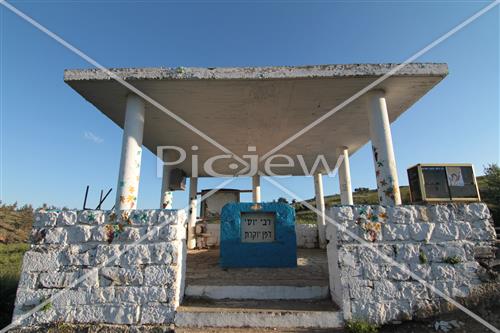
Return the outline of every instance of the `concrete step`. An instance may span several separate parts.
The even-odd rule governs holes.
[[[343,314],[333,302],[327,299],[319,300],[212,300],[193,298],[187,298],[177,310],[175,321],[175,326],[181,328],[241,328],[245,327],[258,328],[291,328],[330,329],[343,327]]]
[[[223,299],[243,299],[266,300],[273,299],[277,300],[310,299],[324,299],[330,296],[328,286],[285,286],[287,285],[272,286],[234,285],[187,285],[185,291],[185,295],[189,297],[200,297],[218,300]]]

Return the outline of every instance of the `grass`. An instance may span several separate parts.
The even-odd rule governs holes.
[[[15,300],[16,291],[20,273],[23,255],[28,249],[30,245],[23,243],[16,243],[12,244],[0,244],[0,327],[4,327],[10,323]]]
[[[443,262],[453,265],[458,264],[462,262],[461,258],[458,256],[451,256],[443,258]]]
[[[317,215],[315,212],[307,210],[308,211],[302,211],[296,212],[296,223],[299,224],[316,224],[317,220]]]
[[[357,320],[356,320],[350,320],[346,322],[345,327],[347,332],[352,333],[375,333],[379,332],[379,326],[363,321]]]
[[[420,264],[426,264],[428,261],[428,259],[425,253],[420,249],[419,254],[419,258]]]

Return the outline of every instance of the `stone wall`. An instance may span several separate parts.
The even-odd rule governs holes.
[[[442,205],[385,207],[379,206],[341,206],[328,209],[327,214],[332,220],[338,223],[340,227],[327,223],[327,238],[329,242],[327,248],[332,298],[342,307],[346,319],[360,319],[378,323],[421,317],[438,309],[443,303],[441,297],[431,290],[433,286],[452,298],[468,296],[484,280],[487,263],[494,259],[494,245],[495,233],[488,209],[485,204],[476,203],[465,205]],[[362,244],[354,238],[360,238],[366,241]]]
[[[133,324],[167,324],[173,322],[175,311],[183,296],[186,249],[185,244],[185,229],[186,215],[184,211],[166,210],[134,210],[121,212],[105,211],[48,211],[35,213],[31,249],[24,255],[21,278],[18,288],[13,320],[21,319],[20,315],[36,307],[60,291],[65,291],[22,321],[23,326],[52,322]]]
[[[318,229],[316,224],[296,224],[295,229],[296,229],[297,247],[302,248],[318,248],[319,246],[318,233]]]
[[[318,232],[316,224],[296,224],[295,228],[296,232],[297,246],[299,248],[319,248],[318,237]],[[208,233],[211,235],[208,239],[208,245],[211,246],[218,247],[220,244],[220,224],[207,224]]]

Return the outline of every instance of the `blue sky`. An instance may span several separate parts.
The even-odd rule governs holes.
[[[401,62],[488,4],[488,1],[377,1],[256,1],[178,1],[10,1],[17,7],[107,67],[182,66],[250,66]],[[32,203],[36,206],[44,203],[79,208],[82,203],[85,186],[91,185],[90,205],[96,205],[99,190],[116,186],[122,131],[62,81],[65,68],[89,68],[89,64],[3,7],[0,15],[1,55],[0,77],[1,89],[1,172],[0,199],[4,202]],[[420,58],[420,62],[447,62],[450,70],[449,76],[392,125],[395,151],[401,184],[407,184],[406,168],[418,162],[466,162],[474,164],[479,174],[484,166],[499,159],[499,6]],[[160,179],[156,178],[156,157],[148,151],[144,154],[138,203],[140,208],[159,207]],[[372,158],[367,144],[350,159],[353,187],[376,187]],[[306,176],[279,181],[304,198],[314,197],[313,180]],[[262,180],[263,200],[271,200],[284,195],[281,191]],[[339,192],[337,178],[324,178],[326,194]],[[174,207],[183,208],[187,202],[187,192],[177,192],[174,196]],[[237,179],[227,187],[247,189],[251,187],[251,179]],[[200,188],[212,188],[223,180],[217,179],[200,179]],[[104,207],[109,209],[114,201],[114,192]]]

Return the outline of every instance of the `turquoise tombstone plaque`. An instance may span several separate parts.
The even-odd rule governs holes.
[[[295,210],[287,204],[279,203],[229,203],[223,207],[221,212],[220,245],[220,266],[225,267],[297,267],[295,224]]]

